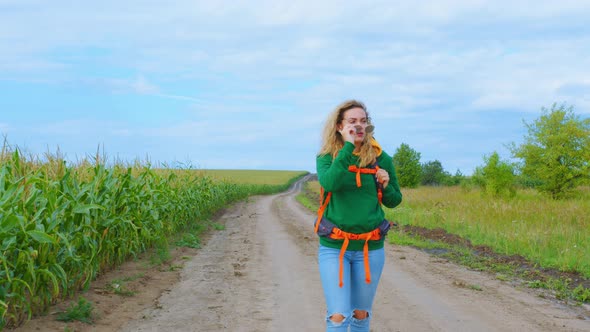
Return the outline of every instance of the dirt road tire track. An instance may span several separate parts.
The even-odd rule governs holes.
[[[221,217],[226,226],[225,230],[216,233],[204,248],[184,268],[181,282],[159,299],[160,309],[153,308],[144,313],[144,319],[129,322],[121,331],[323,331],[325,307],[317,269],[317,240],[311,228],[314,216],[299,205],[294,198],[301,185],[300,181],[288,192],[272,196],[256,197],[236,205]],[[576,310],[542,299],[525,290],[519,290],[486,274],[472,271],[411,248],[386,245],[386,264],[375,302],[372,331],[590,331],[590,321],[582,319],[588,312],[587,307]]]

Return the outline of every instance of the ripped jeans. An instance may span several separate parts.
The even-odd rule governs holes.
[[[367,284],[365,280],[365,273],[363,251],[346,251],[343,262],[343,287],[339,288],[339,260],[340,250],[320,245],[318,251],[319,270],[327,308],[327,314],[326,319],[327,327],[326,331],[332,332],[341,331],[359,332],[364,331],[369,332],[369,327],[372,314],[372,305],[384,264],[385,256],[383,248],[369,251],[369,260],[372,283]],[[353,317],[354,310],[368,311],[368,315],[364,320]],[[346,318],[341,322],[335,323],[329,318],[335,314],[341,314]]]

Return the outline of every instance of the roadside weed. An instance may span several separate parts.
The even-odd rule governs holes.
[[[80,321],[89,324],[93,324],[92,313],[93,307],[91,303],[84,298],[80,297],[77,303],[72,303],[70,307],[66,311],[59,314],[56,319],[59,321],[69,322],[74,321]]]

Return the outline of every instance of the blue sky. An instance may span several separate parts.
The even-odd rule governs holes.
[[[584,118],[590,115],[590,1],[275,1],[102,1],[98,2],[72,1],[0,0],[0,131],[10,143],[34,155],[59,150],[71,161],[95,153],[99,144],[108,156],[120,160],[149,159],[153,162],[189,164],[196,168],[314,170],[324,120],[334,107],[345,99],[355,98],[365,102],[374,121],[376,137],[388,153],[393,154],[402,142],[421,153],[421,162],[439,160],[447,171],[469,174],[483,162],[483,156],[496,151],[506,159],[510,155],[505,145],[511,142],[521,143],[526,131],[523,121],[530,122],[541,116],[541,108],[565,102]]]

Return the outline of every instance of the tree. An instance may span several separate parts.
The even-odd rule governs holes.
[[[519,146],[512,144],[510,149],[514,157],[522,159],[522,174],[534,183],[538,183],[537,187],[540,191],[548,194],[554,199],[566,198],[578,185],[582,184],[590,179],[590,119],[581,120],[573,111],[573,106],[559,105],[553,104],[551,109],[542,108],[542,116],[530,124],[525,123],[529,133],[525,136],[525,142]]]
[[[494,151],[491,155],[484,157],[484,166],[480,166],[476,168],[473,178],[474,182],[483,189],[485,193],[489,194],[495,197],[504,196],[514,196],[516,192],[515,183],[516,178],[514,165],[506,161],[501,160],[498,153]]]
[[[420,183],[422,169],[420,163],[420,153],[412,149],[408,144],[402,143],[393,156],[393,162],[396,169],[398,180],[401,187],[408,187],[412,188],[417,187]]]
[[[451,175],[444,171],[444,169],[440,161],[436,160],[434,161],[430,161],[422,165],[422,178],[421,185],[429,185],[434,186],[444,184],[447,177]]]
[[[445,176],[446,175],[444,179],[443,184],[449,186],[458,185],[466,178],[458,168],[453,176],[449,173],[445,172]]]

